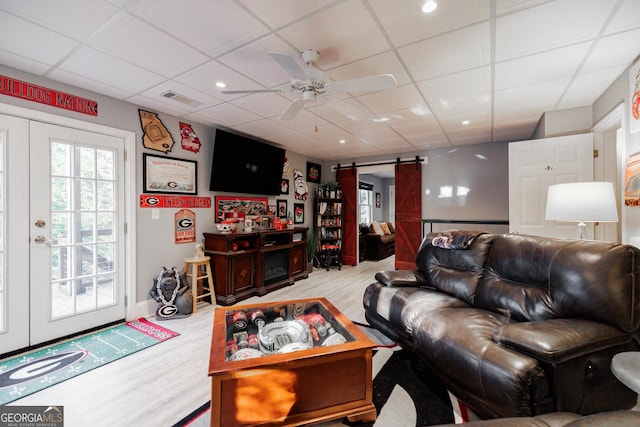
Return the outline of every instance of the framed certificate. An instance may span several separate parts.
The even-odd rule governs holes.
[[[197,162],[195,161],[159,156],[143,153],[143,193],[152,193],[188,194],[193,195],[197,194]]]

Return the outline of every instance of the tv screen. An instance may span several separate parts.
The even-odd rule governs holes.
[[[240,135],[217,129],[215,137],[210,184],[209,191],[218,191],[242,193],[276,195],[280,195],[283,165],[285,157],[285,149],[278,147]]]

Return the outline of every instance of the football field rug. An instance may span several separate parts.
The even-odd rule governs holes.
[[[11,402],[129,355],[179,335],[179,334],[141,318],[132,321],[59,343],[9,358],[0,360],[0,405]]]

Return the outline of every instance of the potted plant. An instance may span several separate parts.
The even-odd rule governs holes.
[[[307,237],[307,270],[309,274],[313,271],[313,267],[318,247],[318,238],[317,233],[310,230]]]

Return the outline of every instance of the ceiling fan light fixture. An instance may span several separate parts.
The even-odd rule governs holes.
[[[314,100],[316,95],[316,92],[312,90],[304,90],[302,94],[303,96],[303,100],[307,101]]]
[[[422,12],[427,13],[431,13],[435,11],[437,9],[438,5],[436,1],[434,0],[428,0],[423,4],[422,8]]]

